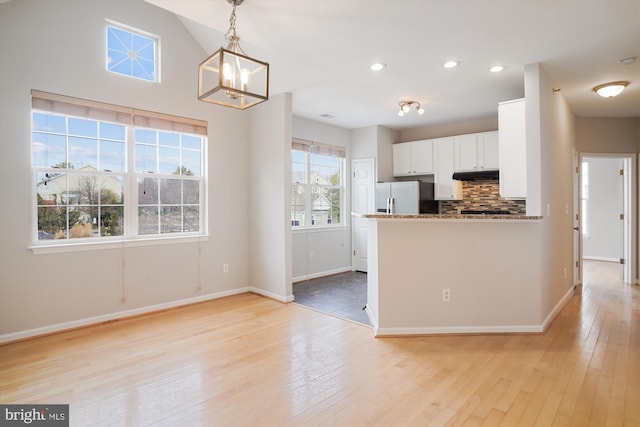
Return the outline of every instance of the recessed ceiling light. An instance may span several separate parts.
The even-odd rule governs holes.
[[[504,66],[500,65],[496,65],[492,67],[491,67],[489,71],[493,73],[495,73],[503,71],[505,68]]]
[[[374,71],[379,71],[385,68],[386,68],[387,65],[383,63],[375,63],[371,65],[370,69]]]
[[[459,62],[457,61],[449,61],[443,64],[444,69],[445,68],[454,68],[458,66],[459,64]]]

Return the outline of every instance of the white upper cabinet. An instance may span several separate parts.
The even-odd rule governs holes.
[[[482,158],[481,166],[485,169],[499,169],[500,166],[499,161],[499,140],[498,131],[494,131],[490,132],[478,133],[478,145],[482,150],[480,154]]]
[[[464,172],[483,170],[493,170],[499,168],[499,160],[498,133],[494,131],[481,133],[462,135],[454,137],[455,164],[455,171]]]
[[[393,176],[400,176],[411,175],[412,168],[411,165],[411,148],[410,143],[400,143],[392,145]]]
[[[434,174],[433,159],[433,144],[432,140],[422,140],[395,144],[392,145],[393,153],[393,176],[421,175]]]
[[[458,200],[462,199],[462,186],[460,181],[451,179],[454,171],[454,138],[440,138],[433,140],[435,174],[434,175],[434,187],[435,199],[440,200]]]
[[[526,140],[525,117],[525,103],[523,98],[511,101],[501,102],[498,109],[499,132],[500,195],[505,198],[514,199],[525,199],[527,194],[527,177]]]

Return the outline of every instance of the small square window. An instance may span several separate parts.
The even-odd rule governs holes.
[[[107,57],[107,70],[111,72],[141,79],[154,82],[159,82],[158,48],[159,44],[159,37],[127,27],[111,23],[107,25],[106,49]]]

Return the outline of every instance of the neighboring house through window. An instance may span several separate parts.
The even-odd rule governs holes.
[[[292,144],[291,165],[291,179],[292,183],[291,202],[291,217],[292,227],[304,227],[342,225],[343,221],[345,152],[345,148],[295,139]]]
[[[206,122],[41,92],[32,91],[32,168],[35,181],[35,208],[34,241],[41,243],[52,242],[59,243],[75,241],[80,238],[98,241],[184,235],[201,235],[206,229],[204,210],[205,204],[205,160]]]

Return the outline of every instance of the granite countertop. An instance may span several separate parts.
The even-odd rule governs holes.
[[[364,214],[352,213],[353,216],[374,219],[438,219],[457,220],[459,219],[468,220],[543,220],[542,216],[513,215],[509,214],[485,214],[421,214]]]

